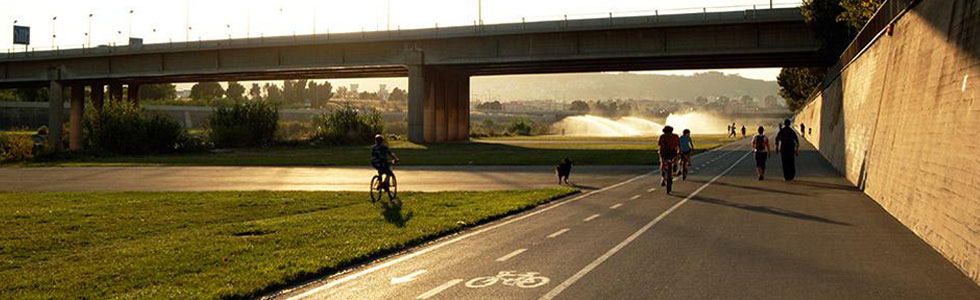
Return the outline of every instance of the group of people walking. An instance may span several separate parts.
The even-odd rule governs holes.
[[[795,165],[795,160],[799,153],[799,142],[798,137],[795,132],[791,129],[791,120],[785,120],[776,136],[775,147],[775,151],[778,152],[781,158],[783,173],[785,180],[793,180],[796,174]],[[758,135],[753,137],[752,146],[755,155],[756,167],[759,180],[764,180],[766,165],[770,152],[770,144],[769,139],[765,134],[765,128],[761,125],[758,129]],[[801,131],[805,128],[801,123]]]

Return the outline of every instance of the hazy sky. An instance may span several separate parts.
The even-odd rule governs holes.
[[[277,1],[261,0],[220,1],[216,0],[30,0],[0,0],[0,16],[10,27],[14,23],[31,27],[31,46],[37,49],[64,48],[77,48],[87,43],[86,35],[91,25],[91,44],[124,44],[130,36],[143,38],[145,43],[192,40],[251,37],[313,33],[314,27],[318,33],[385,29],[430,27],[473,24],[478,18],[478,0],[281,0]],[[519,22],[523,16],[527,21],[560,19],[567,15],[569,19],[606,17],[610,11],[614,16],[652,15],[656,9],[660,14],[698,12],[705,6],[710,11],[751,9],[752,5],[768,8],[769,0],[613,0],[591,1],[556,0],[482,0],[483,23],[500,23]],[[773,80],[779,69],[757,69],[753,70],[726,70],[746,77]],[[13,47],[11,27],[0,31],[0,51],[23,51],[23,46]],[[776,7],[798,6],[801,0],[773,0]],[[686,72],[666,72],[673,74],[690,74]]]

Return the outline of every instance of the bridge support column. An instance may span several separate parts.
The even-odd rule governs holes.
[[[101,110],[104,104],[105,96],[105,86],[102,84],[94,84],[90,86],[90,96],[92,103],[93,107],[97,110]]]
[[[48,138],[47,145],[55,151],[62,150],[62,134],[64,102],[64,92],[62,82],[55,80],[51,80],[49,84],[48,96],[49,100],[48,115],[49,113],[48,130]]]
[[[140,85],[138,84],[129,84],[127,90],[127,95],[128,101],[134,105],[138,106],[139,104],[139,93]]]
[[[469,75],[463,74],[442,68],[422,66],[409,66],[409,125],[409,140],[418,143],[432,143],[469,140]]]
[[[123,100],[123,85],[120,83],[113,83],[109,85],[109,87],[110,97],[109,102],[116,103],[121,103]]]
[[[84,111],[85,99],[85,85],[72,85],[70,88],[70,116],[69,121],[70,125],[69,140],[69,151],[78,151],[82,149],[82,123]]]

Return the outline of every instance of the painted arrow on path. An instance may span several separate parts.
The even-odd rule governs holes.
[[[391,278],[390,283],[393,285],[401,284],[403,283],[410,282],[416,279],[416,277],[424,273],[426,273],[426,270],[419,270],[404,276],[400,277],[395,277]]]

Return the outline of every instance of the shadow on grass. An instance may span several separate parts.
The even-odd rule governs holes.
[[[382,215],[387,222],[401,228],[405,227],[408,221],[412,219],[415,213],[411,211],[407,213],[403,213],[403,206],[401,201],[398,197],[389,201],[381,201],[381,207],[383,208]]]

